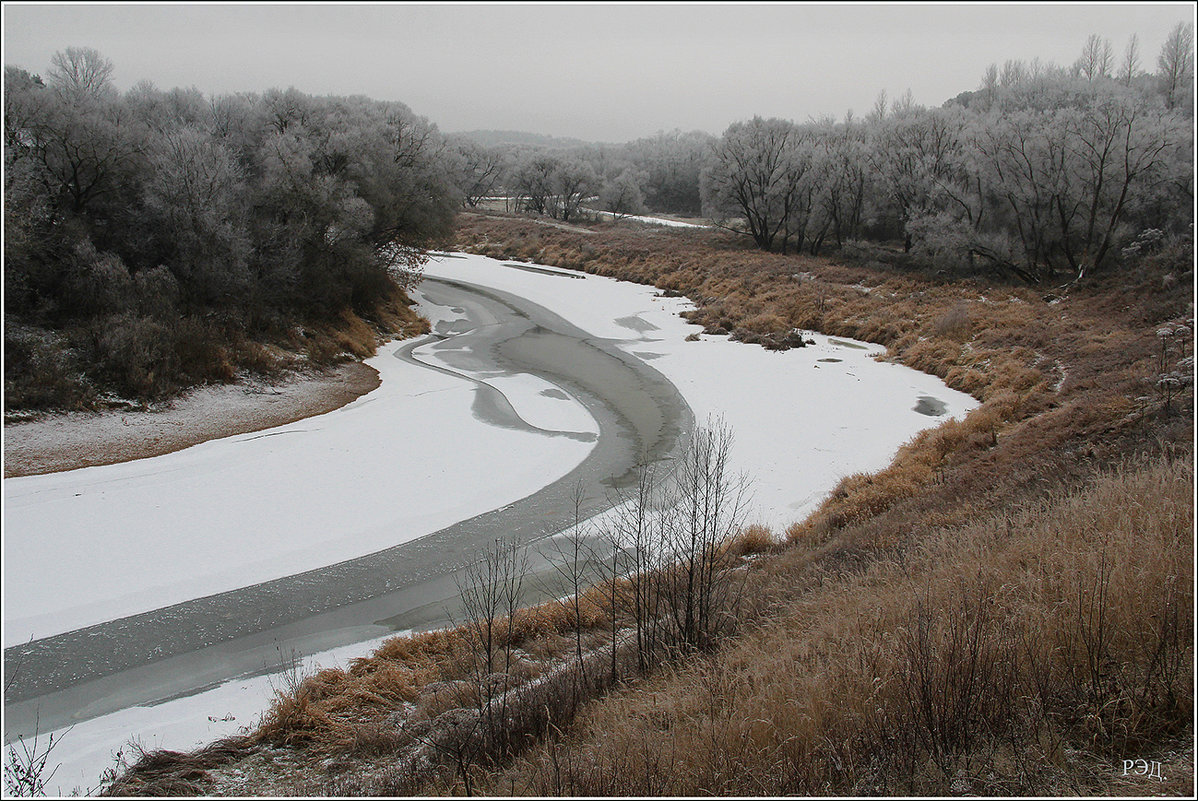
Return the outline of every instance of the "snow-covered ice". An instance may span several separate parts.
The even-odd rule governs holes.
[[[382,386],[337,411],[272,429],[213,441],[171,454],[114,465],[5,480],[4,647],[26,641],[343,561],[414,539],[531,494],[579,464],[594,444],[487,425],[472,416],[474,384],[400,361],[392,355],[402,344],[390,343],[368,362],[381,374]],[[554,424],[554,429],[594,433],[598,427],[579,402],[541,396],[547,385],[530,375],[502,381],[502,391],[527,421]]]
[[[702,330],[679,316],[694,305],[686,298],[665,298],[654,288],[587,274],[584,280],[565,281],[546,273],[581,274],[537,265],[539,272],[518,269],[482,256],[437,258],[426,267],[426,275],[463,281],[516,294],[552,310],[595,336],[621,340],[623,350],[642,358],[677,386],[700,422],[720,417],[734,432],[733,466],[752,480],[755,503],[750,518],[779,530],[812,512],[841,478],[852,473],[877,471],[890,463],[899,447],[921,431],[952,417],[962,417],[979,404],[972,396],[949,389],[939,378],[873,358],[885,352],[884,346],[810,333],[804,335],[816,344],[781,352],[701,334],[698,343],[685,338]],[[932,417],[916,410],[925,396],[943,403],[942,415]]]
[[[71,728],[54,732],[56,744],[48,762],[54,774],[46,789],[50,795],[66,796],[96,788],[104,771],[114,766],[118,752],[130,763],[137,761],[137,754],[131,743],[147,751],[166,749],[186,752],[255,727],[278,690],[284,690],[294,678],[313,674],[323,668],[347,667],[351,659],[373,652],[388,636],[307,656],[295,655],[296,663],[290,666],[291,654],[280,654],[279,663],[263,666],[276,672],[228,681],[210,690],[148,706],[134,707],[82,722]],[[39,752],[47,746],[48,734],[38,736]],[[18,746],[10,743],[4,750]]]

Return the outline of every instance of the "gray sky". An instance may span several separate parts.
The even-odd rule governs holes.
[[[215,4],[3,4],[3,62],[44,74],[52,54],[69,46],[93,47],[115,63],[114,81],[123,91],[144,78],[163,89],[194,86],[208,95],[292,86],[308,94],[362,95],[403,102],[447,131],[487,128],[521,130],[600,141],[622,141],[676,128],[721,133],[729,123],[759,114],[803,121],[817,115],[866,114],[881,89],[894,98],[910,88],[917,103],[935,106],[962,91],[976,88],[988,63],[1037,58],[1065,65],[1076,59],[1089,33],[1109,37],[1118,58],[1132,32],[1139,34],[1142,69],[1153,70],[1162,41],[1177,22],[1194,19],[1193,4],[892,4],[888,5],[728,4]]]

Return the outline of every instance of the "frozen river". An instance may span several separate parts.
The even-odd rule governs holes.
[[[815,345],[778,354],[718,337],[685,338],[699,329],[678,317],[688,301],[662,297],[652,288],[542,267],[450,253],[432,260],[417,298],[435,328],[426,340],[386,345],[370,362],[384,379],[379,389],[330,414],[137,462],[5,481],[5,666],[22,665],[6,700],[6,738],[29,731],[39,717],[42,732],[76,724],[55,755],[64,761],[63,790],[86,785],[90,765],[98,772],[124,740],[136,734],[147,746],[186,749],[252,721],[224,713],[216,700],[294,651],[309,655],[444,621],[452,608],[454,569],[501,534],[535,540],[567,527],[574,512],[567,496],[580,479],[586,488],[585,513],[600,512],[614,487],[639,460],[668,458],[685,440],[695,420],[718,415],[735,432],[734,466],[754,481],[752,520],[780,529],[811,511],[845,474],[881,469],[912,435],[977,405],[931,376],[873,359],[881,347],[809,334]],[[243,703],[260,710],[270,693],[259,684]]]

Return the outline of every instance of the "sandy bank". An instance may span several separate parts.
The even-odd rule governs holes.
[[[378,371],[364,364],[353,361],[310,376],[299,376],[275,383],[252,379],[229,385],[203,387],[175,400],[162,410],[133,412],[71,413],[4,425],[3,452],[5,477],[27,476],[129,461],[173,452],[210,440],[267,429],[337,409],[380,386]]]

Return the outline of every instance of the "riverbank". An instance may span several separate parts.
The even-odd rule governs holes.
[[[190,737],[238,727],[203,690],[279,664],[279,652],[310,654],[411,628],[445,625],[456,612],[454,573],[466,558],[516,530],[531,541],[567,527],[576,486],[587,488],[582,511],[606,505],[607,479],[629,471],[641,453],[665,459],[690,430],[689,409],[658,373],[537,306],[493,291],[482,293],[427,281],[418,294],[421,312],[438,323],[436,335],[386,346],[368,363],[384,376],[380,390],[332,414],[254,436],[236,437],[149,461],[7,481],[9,567],[26,566],[6,583],[6,636],[20,644],[25,632],[43,634],[37,641],[5,650],[6,666],[22,666],[6,697],[6,737],[74,727],[59,754],[68,781],[90,784],[128,737],[181,749]],[[150,602],[181,601],[164,611],[129,596],[147,583],[144,566],[188,564],[187,573],[167,566]],[[530,354],[518,347],[531,327],[540,348]],[[287,568],[308,571],[251,586]],[[256,700],[259,711],[270,701],[268,691]],[[245,549],[246,533],[254,534],[254,549]],[[54,542],[75,543],[70,553]]]
[[[4,478],[28,476],[142,459],[174,452],[206,441],[263,430],[333,411],[376,389],[380,383],[378,371],[360,362],[351,362],[308,375],[298,375],[276,382],[250,378],[232,384],[201,387],[155,409],[130,411],[76,412],[44,415],[29,421],[9,423],[4,426]]]
[[[814,516],[792,525],[784,552],[755,559],[749,567],[761,636],[726,641],[716,655],[636,680],[571,723],[574,707],[558,709],[555,729],[516,760],[492,765],[445,762],[435,782],[406,790],[444,795],[461,792],[597,795],[884,793],[1100,794],[1117,785],[1118,756],[1130,749],[1155,760],[1186,736],[1192,692],[1187,618],[1159,613],[1188,609],[1192,600],[1192,476],[1184,471],[1192,438],[1192,395],[1145,396],[1144,384],[1162,349],[1161,330],[1182,331],[1188,295],[1163,279],[1173,267],[1081,288],[1065,299],[986,281],[943,281],[892,270],[765,254],[657,232],[592,240],[515,221],[464,226],[464,241],[493,255],[579,268],[689,294],[699,302],[692,320],[745,337],[812,320],[824,332],[888,343],[892,359],[933,372],[987,400],[980,410],[913,439],[885,471],[845,478]],[[277,710],[307,709],[294,728],[279,727],[264,753],[272,775],[252,784],[214,750],[177,762],[193,779],[173,792],[278,794],[303,779],[308,792],[353,795],[348,781],[403,780],[393,769],[395,749],[423,733],[396,727],[388,713],[418,702],[423,713],[451,718],[475,700],[406,695],[399,682],[452,666],[452,655],[420,639],[395,641],[370,660],[356,660],[333,692],[329,674],[280,698]],[[971,705],[1012,697],[1036,703],[970,706],[963,720],[947,705],[922,718],[907,702],[921,689],[898,680],[923,673],[934,686],[959,687],[961,638],[969,638],[989,683],[961,698]],[[1089,684],[1083,641],[1099,635],[1110,661],[1097,664],[1101,685]],[[161,791],[160,776],[134,771],[138,792]],[[1112,598],[1101,632],[1083,612]],[[338,709],[340,745],[318,740]],[[386,695],[364,693],[365,681],[395,681]],[[1149,659],[1159,651],[1178,669],[1163,674]],[[1093,710],[1091,689],[1119,702]],[[835,720],[837,736],[826,739],[827,728],[803,722]],[[949,730],[964,740],[927,740]],[[1129,668],[1117,675],[1104,672],[1108,663]],[[1136,622],[1161,620],[1151,631]]]
[[[847,477],[815,513],[789,528],[790,549],[754,562],[772,607],[750,635],[724,642],[714,655],[628,684],[509,760],[464,779],[448,769],[410,792],[528,795],[1094,795],[1193,792],[1193,242],[1068,289],[1020,286],[975,272],[924,274],[898,252],[856,245],[838,259],[760,253],[707,233],[613,232],[601,243],[508,220],[468,218],[459,227],[459,248],[503,258],[521,258],[646,283],[696,299],[694,322],[747,339],[799,327],[886,344],[890,359],[935,375],[985,401],[961,423],[950,422],[911,441],[883,472]],[[1131,749],[1167,767],[1155,778],[1120,776],[1120,757]]]

